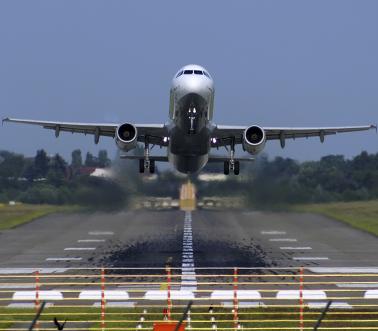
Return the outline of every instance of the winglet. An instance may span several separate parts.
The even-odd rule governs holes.
[[[375,132],[378,133],[378,127],[376,123],[375,125],[371,125],[371,128],[373,128],[377,131]]]
[[[4,124],[4,122],[8,122],[9,121],[9,117],[5,117],[7,118],[3,118],[2,121],[2,127]]]

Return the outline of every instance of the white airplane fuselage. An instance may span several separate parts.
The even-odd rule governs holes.
[[[173,79],[170,94],[170,104],[169,117],[171,122],[169,134],[168,159],[178,171],[185,173],[191,173],[196,172],[205,166],[208,160],[211,146],[211,134],[212,128],[211,121],[213,116],[214,104],[214,84],[212,79],[204,67],[196,65],[187,65],[180,69]]]

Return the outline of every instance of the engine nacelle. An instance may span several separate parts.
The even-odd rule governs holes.
[[[125,151],[129,151],[133,149],[137,146],[137,128],[133,125],[128,123],[124,123],[117,128],[115,138],[117,146],[121,149]]]
[[[257,154],[262,151],[265,146],[266,140],[266,136],[265,132],[261,127],[254,125],[248,128],[244,131],[243,138],[243,148],[249,153],[254,155]]]

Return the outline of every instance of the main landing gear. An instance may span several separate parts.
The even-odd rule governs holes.
[[[151,174],[155,173],[155,160],[150,160],[149,153],[150,152],[148,138],[147,136],[145,139],[144,156],[144,158],[143,159],[139,159],[139,171],[140,173],[144,173],[146,170],[150,172]]]
[[[233,138],[231,142],[230,153],[230,160],[228,161],[224,161],[224,174],[228,176],[231,170],[234,174],[235,175],[239,175],[240,171],[240,161],[238,161],[234,159],[235,153],[235,139]]]
[[[233,160],[235,161],[231,162],[233,161],[224,161],[224,173],[225,175],[229,175],[231,170],[234,174],[235,175],[239,175],[240,171],[240,163],[241,162]]]

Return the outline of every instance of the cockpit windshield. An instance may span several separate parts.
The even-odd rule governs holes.
[[[178,74],[177,72],[176,78],[177,78],[184,74],[185,75],[193,75],[191,74],[200,75],[204,75],[210,79],[211,79],[210,75],[205,71],[199,70],[181,70]]]

